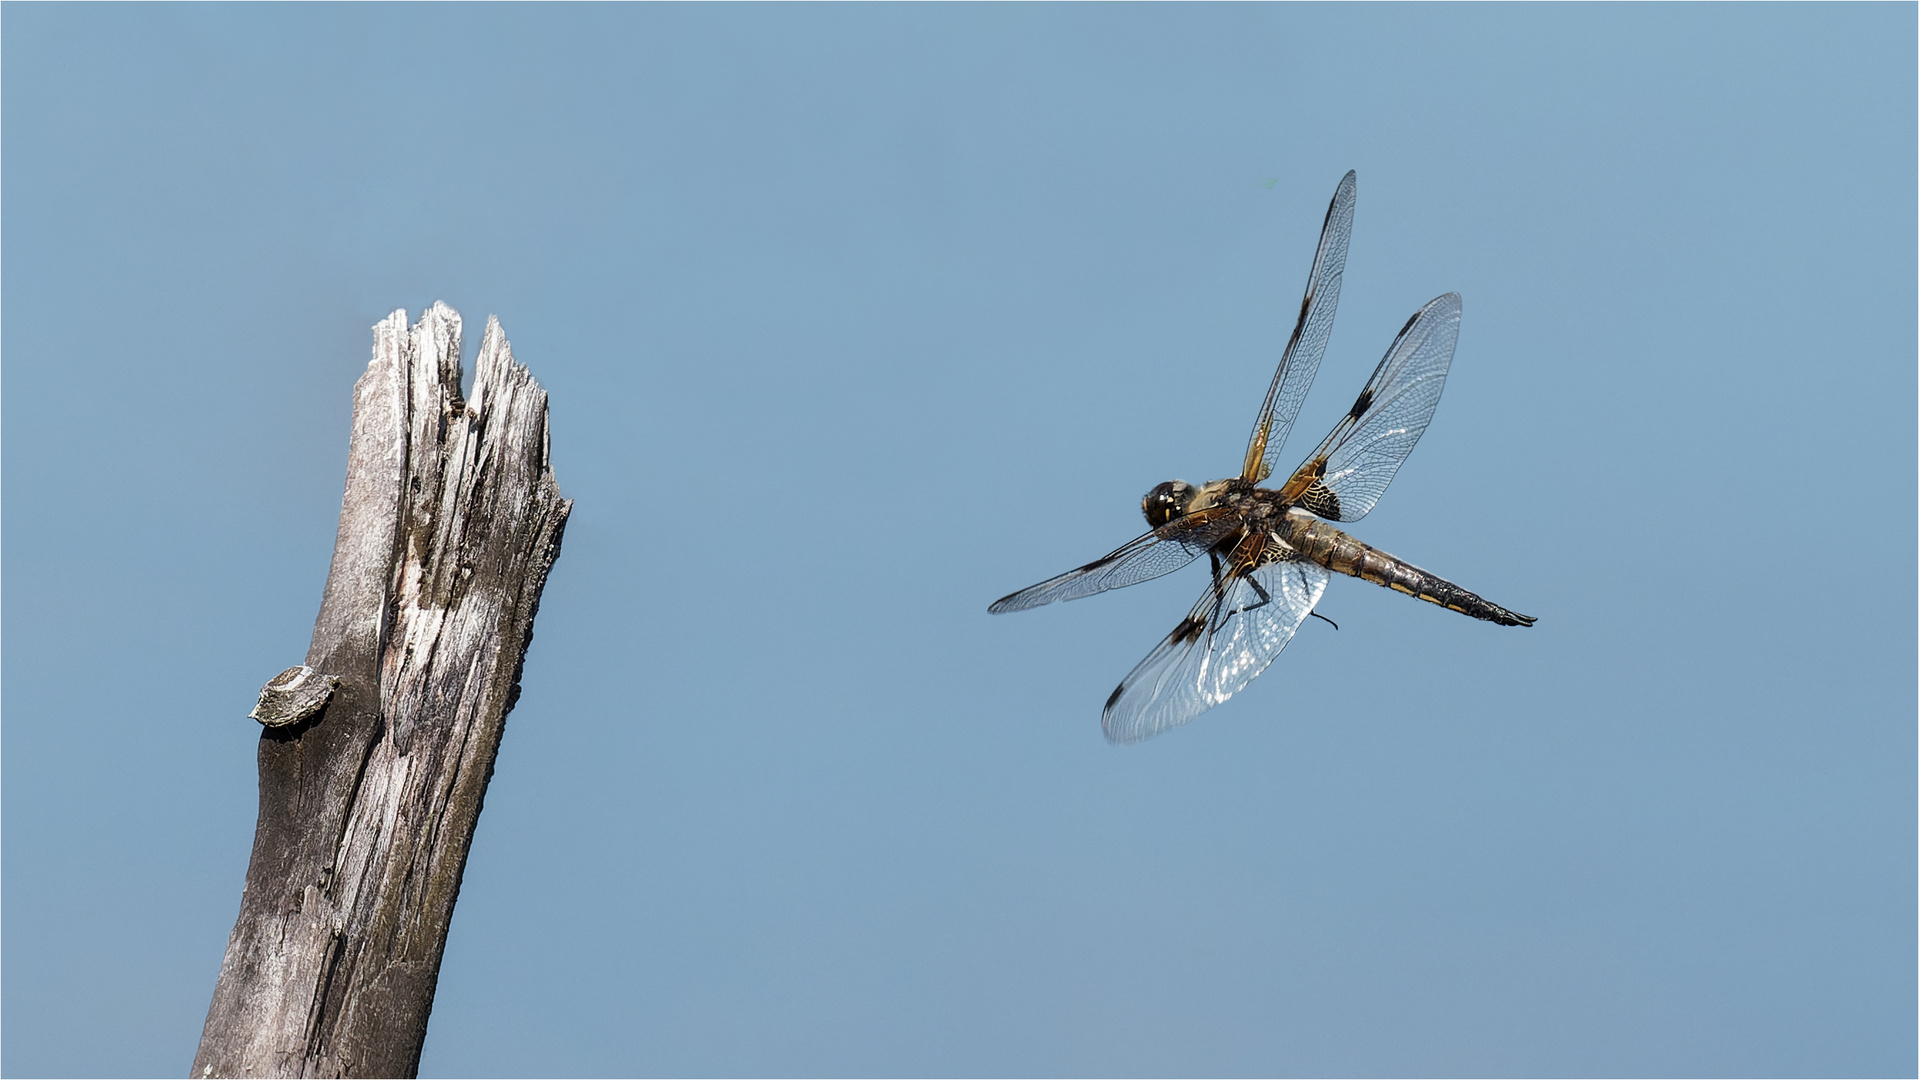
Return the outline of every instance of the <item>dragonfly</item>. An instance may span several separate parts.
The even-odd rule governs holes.
[[[1426,303],[1405,322],[1351,408],[1281,486],[1265,487],[1327,347],[1339,296],[1353,220],[1357,174],[1347,172],[1329,204],[1297,321],[1260,410],[1238,476],[1196,486],[1177,479],[1156,485],[1141,501],[1149,531],[1100,559],[1001,598],[988,611],[999,615],[1084,597],[1160,577],[1204,557],[1211,581],[1187,616],[1123,679],[1104,705],[1101,724],[1108,742],[1130,745],[1179,726],[1234,696],[1272,663],[1320,601],[1333,573],[1356,577],[1500,626],[1532,626],[1535,621],[1362,542],[1330,524],[1357,522],[1372,509],[1425,430],[1437,406],[1455,349],[1462,310],[1460,295],[1449,292]]]

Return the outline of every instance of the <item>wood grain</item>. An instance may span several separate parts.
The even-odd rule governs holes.
[[[373,358],[357,385],[346,485],[334,554],[305,664],[342,680],[324,709],[311,719],[262,732],[259,748],[260,812],[239,917],[231,935],[191,1076],[411,1076],[416,1073],[450,920],[508,710],[515,702],[542,588],[558,552],[571,501],[561,498],[548,460],[547,396],[512,354],[496,320],[485,327],[471,397],[460,394],[460,316],[438,303],[409,328],[402,310],[376,325]]]

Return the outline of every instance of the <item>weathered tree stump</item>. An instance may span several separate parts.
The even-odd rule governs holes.
[[[514,704],[538,603],[569,512],[548,462],[547,395],[512,355],[496,319],[486,324],[471,397],[461,397],[459,315],[437,303],[409,330],[402,310],[376,325],[373,359],[357,384],[346,487],[333,558],[306,662],[271,681],[253,715],[266,725],[259,745],[260,811],[239,917],[231,934],[191,1076],[411,1076],[416,1073],[453,907],[508,712]]]

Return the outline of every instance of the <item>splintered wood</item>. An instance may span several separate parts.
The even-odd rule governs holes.
[[[373,359],[357,384],[346,488],[333,558],[305,667],[340,681],[317,712],[263,731],[259,748],[260,814],[239,917],[228,945],[191,1076],[412,1076],[417,1068],[450,919],[507,713],[514,704],[541,591],[558,552],[571,501],[561,498],[549,463],[546,394],[513,356],[496,319],[485,326],[471,395],[460,393],[461,317],[437,303],[409,329],[402,310],[376,325]]]

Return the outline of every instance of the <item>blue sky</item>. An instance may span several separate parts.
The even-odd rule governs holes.
[[[253,694],[305,650],[334,535],[351,397],[378,318],[445,299],[476,329],[493,313],[552,398],[553,462],[575,507],[473,848],[421,1068],[426,1075],[1899,1075],[1915,1071],[1915,163],[1913,6],[7,6],[0,18],[4,614],[2,1071],[12,1075],[177,1075],[190,1062],[241,888],[255,813]],[[1446,290],[1464,295],[1464,321],[1447,393],[1426,436],[1357,536],[1541,620],[1534,630],[1499,629],[1341,577],[1283,657],[1240,696],[1173,734],[1122,750],[1100,739],[1099,704],[1202,588],[1199,570],[1032,614],[988,617],[990,600],[1103,553],[1141,530],[1137,499],[1159,480],[1230,475],[1291,323],[1327,198],[1347,168],[1360,176],[1354,237],[1332,345],[1294,435],[1297,457],[1342,413],[1407,314]]]

